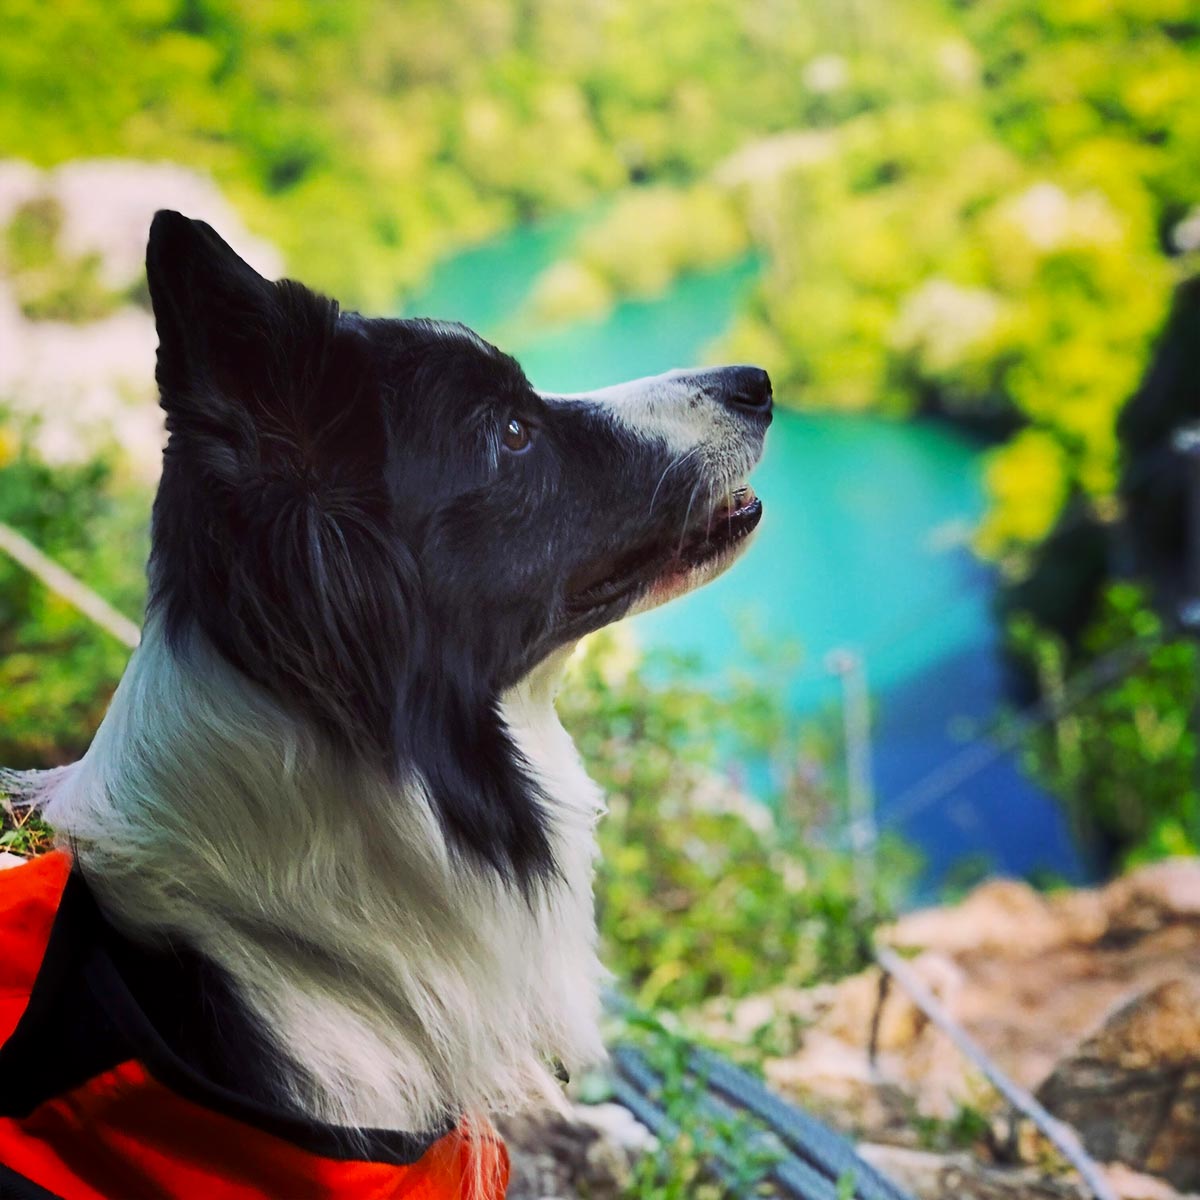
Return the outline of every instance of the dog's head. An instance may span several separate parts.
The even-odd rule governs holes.
[[[552,869],[542,799],[499,716],[499,698],[552,652],[638,608],[650,607],[713,578],[735,558],[761,517],[761,505],[744,480],[760,455],[771,412],[770,380],[751,366],[677,372],[587,394],[560,396],[536,392],[516,362],[462,326],[430,321],[363,318],[289,281],[267,282],[204,224],[162,211],[151,226],[147,269],[160,340],[157,376],[170,435],[154,517],[150,600],[178,654],[199,631],[236,667],[317,728],[338,751],[421,781],[454,844],[520,881]]]

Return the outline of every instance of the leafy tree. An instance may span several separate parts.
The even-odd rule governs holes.
[[[1037,665],[1044,691],[1052,701],[1061,694],[1068,671],[1081,660],[1107,672],[1080,702],[1069,704],[1049,729],[1032,741],[1028,757],[1035,772],[1066,802],[1085,846],[1091,847],[1102,870],[1164,855],[1200,853],[1200,793],[1197,789],[1198,748],[1195,716],[1200,710],[1200,650],[1194,641],[1172,633],[1149,605],[1145,591],[1127,583],[1108,588],[1099,614],[1083,635],[1079,652],[1072,656],[1062,642],[1026,621],[1016,624],[1018,643]]]

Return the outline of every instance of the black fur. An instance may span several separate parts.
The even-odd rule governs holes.
[[[173,647],[181,654],[196,627],[234,664],[285,703],[299,708],[344,754],[369,758],[397,777],[420,773],[455,844],[521,884],[553,872],[544,802],[498,713],[499,696],[553,649],[624,614],[638,592],[634,586],[579,603],[569,584],[610,568],[639,582],[639,563],[673,551],[702,480],[696,467],[665,472],[672,461],[661,441],[632,438],[594,405],[550,403],[532,389],[516,362],[462,327],[432,322],[364,319],[290,281],[264,281],[205,224],[162,211],[152,225],[146,266],[160,337],[157,375],[170,436],[154,514],[151,605],[163,612]],[[504,424],[514,415],[533,431],[529,449],[514,454],[502,444]],[[759,440],[770,414],[768,405],[754,417]]]

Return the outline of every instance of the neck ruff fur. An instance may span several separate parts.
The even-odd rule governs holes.
[[[86,757],[46,780],[45,815],[72,849],[110,917],[135,937],[183,937],[227,971],[273,1042],[288,1100],[308,1116],[341,1125],[426,1131],[460,1119],[559,1100],[552,1060],[574,1069],[601,1056],[597,998],[603,972],[596,957],[592,896],[594,834],[602,804],[552,706],[565,655],[557,655],[504,697],[500,713],[547,797],[556,874],[524,891],[449,846],[419,777],[396,785],[336,759],[306,727],[216,654],[198,635],[176,654],[152,621]]]

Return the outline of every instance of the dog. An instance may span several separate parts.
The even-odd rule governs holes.
[[[0,876],[0,927],[8,931],[7,1023],[0,1007],[0,1158],[12,1179],[65,1196],[502,1196],[505,1162],[487,1114],[561,1102],[558,1064],[570,1071],[602,1058],[592,880],[601,799],[553,710],[556,685],[572,649],[585,634],[696,588],[731,566],[758,525],[763,505],[745,480],[761,454],[773,404],[769,376],[753,366],[684,370],[573,396],[538,392],[511,358],[458,323],[362,317],[294,282],[264,280],[207,225],[164,210],[151,226],[146,268],[159,339],[156,374],[168,435],[153,517],[145,632],[86,756],[28,784],[64,850]]]

